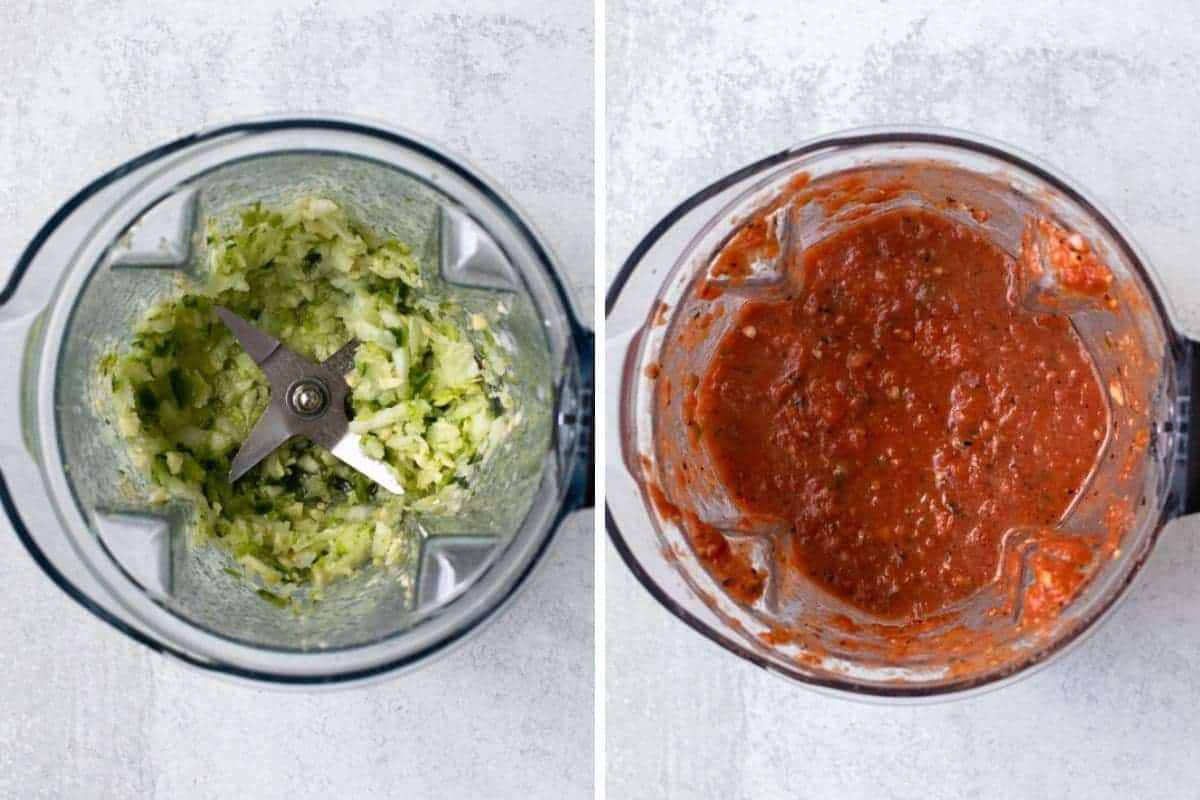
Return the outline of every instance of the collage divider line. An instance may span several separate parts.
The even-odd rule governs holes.
[[[594,265],[594,289],[595,353],[594,402],[597,409],[605,408],[607,387],[602,348],[605,335],[604,307],[606,264],[606,158],[607,154],[606,109],[606,42],[605,38],[606,0],[594,0],[593,50],[594,54]],[[606,580],[603,511],[605,492],[605,475],[603,460],[606,449],[606,421],[599,411],[593,414],[593,448],[596,472],[593,534],[594,546],[594,723],[594,795],[597,800],[606,798],[606,627],[605,612]]]

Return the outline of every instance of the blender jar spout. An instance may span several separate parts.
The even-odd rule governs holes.
[[[9,449],[19,449],[26,455],[33,450],[32,443],[26,440],[33,427],[26,422],[30,414],[30,408],[24,395],[29,384],[28,378],[31,367],[29,358],[35,334],[41,320],[41,309],[18,311],[12,306],[0,306],[0,371],[13,378],[0,383],[0,452]],[[15,313],[8,313],[12,309]]]

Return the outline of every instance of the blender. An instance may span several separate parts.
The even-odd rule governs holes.
[[[267,118],[209,128],[157,148],[99,177],[68,201],[33,238],[0,296],[0,406],[6,410],[0,441],[0,503],[32,558],[55,584],[100,619],[144,645],[200,669],[258,683],[295,686],[355,684],[426,663],[491,620],[527,582],[567,514],[591,504],[592,337],[572,305],[558,264],[526,218],[495,185],[455,156],[410,134],[345,117]],[[202,220],[255,202],[274,203],[314,192],[333,199],[378,233],[408,241],[433,282],[463,311],[502,300],[509,309],[505,333],[513,343],[514,394],[525,413],[503,447],[485,464],[473,493],[459,514],[412,519],[418,554],[400,575],[373,568],[328,586],[321,601],[300,614],[262,601],[253,583],[227,569],[228,553],[188,543],[188,508],[150,505],[118,490],[118,472],[137,474],[97,407],[96,359],[132,333],[133,322],[155,301],[175,291],[179,275],[200,277]]]
[[[655,226],[626,260],[607,297],[606,367],[620,382],[605,406],[618,432],[607,444],[606,518],[609,535],[626,564],[655,598],[690,627],[749,662],[804,685],[859,698],[957,697],[1002,685],[1045,665],[1095,629],[1133,582],[1167,520],[1196,509],[1200,496],[1195,437],[1188,439],[1197,347],[1178,332],[1146,258],[1118,223],[1074,183],[1030,157],[972,134],[936,129],[861,129],[822,137],[744,167],[696,193]],[[1098,551],[1095,571],[1049,626],[1033,630],[1025,623],[1022,594],[1036,580],[1030,565],[1038,545],[1022,550],[1023,531],[1012,531],[1004,546],[1014,571],[997,575],[996,587],[915,628],[873,617],[774,570],[768,534],[741,520],[702,440],[687,435],[682,386],[705,371],[707,358],[736,320],[741,303],[765,297],[784,280],[788,254],[802,251],[862,219],[904,208],[930,208],[986,235],[1016,262],[1031,253],[1030,270],[1013,287],[1015,301],[1032,311],[1065,315],[1096,368],[1110,420],[1094,470],[1054,532],[1072,537],[1103,529],[1113,514],[1121,515],[1121,530]],[[1055,288],[1049,243],[1028,232],[1031,218],[1083,235],[1114,275],[1113,293],[1101,298],[1072,297]],[[735,601],[703,564],[677,510],[688,508],[767,575],[768,591],[756,602]],[[731,279],[716,268],[721,251],[748,223],[765,218],[774,241],[745,277]],[[673,339],[688,332],[691,319],[704,327],[698,346],[672,347]],[[714,290],[725,307],[710,314]],[[787,603],[770,599],[789,584]]]

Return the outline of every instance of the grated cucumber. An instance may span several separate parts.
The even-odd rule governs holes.
[[[159,301],[137,321],[127,347],[104,354],[97,365],[110,401],[104,405],[126,443],[131,461],[151,486],[151,502],[185,501],[193,507],[192,542],[222,547],[263,590],[261,596],[273,602],[354,574],[368,564],[395,565],[413,558],[413,541],[402,522],[409,513],[454,514],[469,495],[472,477],[509,432],[516,416],[506,378],[511,372],[506,353],[481,315],[459,318],[454,305],[427,285],[407,244],[380,237],[352,220],[344,209],[328,198],[307,197],[277,208],[256,204],[226,218],[205,220],[205,281],[184,283],[177,295]],[[391,467],[407,492],[402,497],[389,494],[315,445],[293,438],[232,486],[227,479],[231,460],[269,400],[266,379],[212,312],[223,304],[312,359],[324,360],[354,336],[362,340],[349,379],[354,430],[363,436],[365,450]]]

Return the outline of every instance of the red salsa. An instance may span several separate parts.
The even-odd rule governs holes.
[[[776,520],[787,534],[775,553],[780,565],[876,617],[914,620],[936,613],[980,590],[997,577],[1007,531],[1055,526],[1080,492],[1101,450],[1109,419],[1102,386],[1090,359],[1065,316],[1031,312],[1014,301],[1014,261],[979,231],[932,211],[905,209],[859,221],[809,249],[792,266],[793,295],[743,304],[696,390],[695,418],[721,480],[744,515]],[[1101,281],[1082,257],[1063,270],[1084,285]]]

